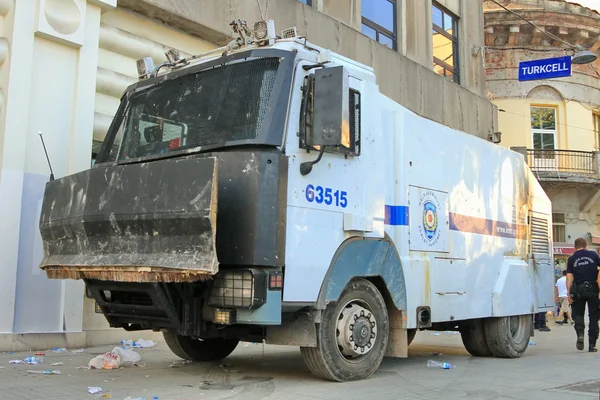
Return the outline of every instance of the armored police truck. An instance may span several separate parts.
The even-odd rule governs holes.
[[[199,362],[224,359],[243,341],[299,346],[308,369],[325,380],[344,381],[366,378],[376,371],[384,357],[407,357],[407,348],[418,330],[451,330],[460,332],[466,349],[475,356],[517,358],[525,352],[533,333],[532,314],[553,308],[553,264],[551,248],[551,204],[520,154],[421,117],[380,93],[373,69],[312,44],[289,29],[276,36],[273,21],[260,21],[251,28],[242,20],[232,22],[236,39],[222,49],[187,58],[172,49],[164,62],[156,67],[150,58],[137,61],[141,80],[127,88],[93,168],[47,183],[40,220],[45,256],[40,266],[51,279],[84,279],[88,293],[113,328],[162,331],[167,344],[177,356]]]

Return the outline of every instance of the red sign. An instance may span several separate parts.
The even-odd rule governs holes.
[[[556,243],[553,247],[553,253],[556,255],[572,255],[575,251],[574,247],[571,245],[556,245]]]
[[[600,236],[597,236],[591,235],[591,240],[592,244],[600,244]]]

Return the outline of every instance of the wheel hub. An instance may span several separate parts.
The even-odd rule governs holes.
[[[337,340],[339,349],[344,356],[351,358],[356,358],[368,354],[371,350],[377,338],[377,326],[375,317],[369,310],[355,303],[349,303],[341,312],[338,319],[337,330]]]

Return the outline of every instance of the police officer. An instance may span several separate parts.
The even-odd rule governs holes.
[[[569,302],[572,306],[572,315],[575,322],[575,329],[577,336],[576,348],[579,350],[584,350],[584,335],[585,329],[584,316],[586,304],[587,304],[589,315],[589,327],[588,331],[589,341],[589,352],[596,352],[596,342],[598,338],[600,310],[599,288],[598,284],[600,277],[600,256],[595,252],[587,250],[587,241],[583,238],[579,238],[575,240],[575,252],[569,259],[567,265],[567,286]]]

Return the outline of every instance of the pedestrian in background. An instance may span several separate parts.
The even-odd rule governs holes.
[[[546,312],[540,312],[535,314],[534,319],[534,329],[538,330],[541,332],[549,332],[552,330],[547,326],[546,317]]]
[[[598,284],[600,280],[600,256],[595,252],[587,250],[587,241],[583,238],[579,238],[575,240],[575,253],[568,259],[567,268],[567,287],[569,299],[572,306],[572,312],[575,323],[574,327],[577,335],[576,347],[579,351],[584,349],[584,337],[585,327],[584,316],[586,304],[588,308],[589,318],[588,336],[589,342],[589,352],[597,352],[596,344],[598,337],[598,332],[599,328],[598,324],[600,311],[600,292]]]
[[[565,315],[567,316],[568,320],[571,324],[574,324],[571,313],[570,309],[567,286],[567,280],[566,278],[567,272],[565,269],[563,272],[563,276],[557,280],[555,287],[555,302],[560,304],[560,311],[556,319],[555,323],[561,325],[564,323],[563,320]]]

